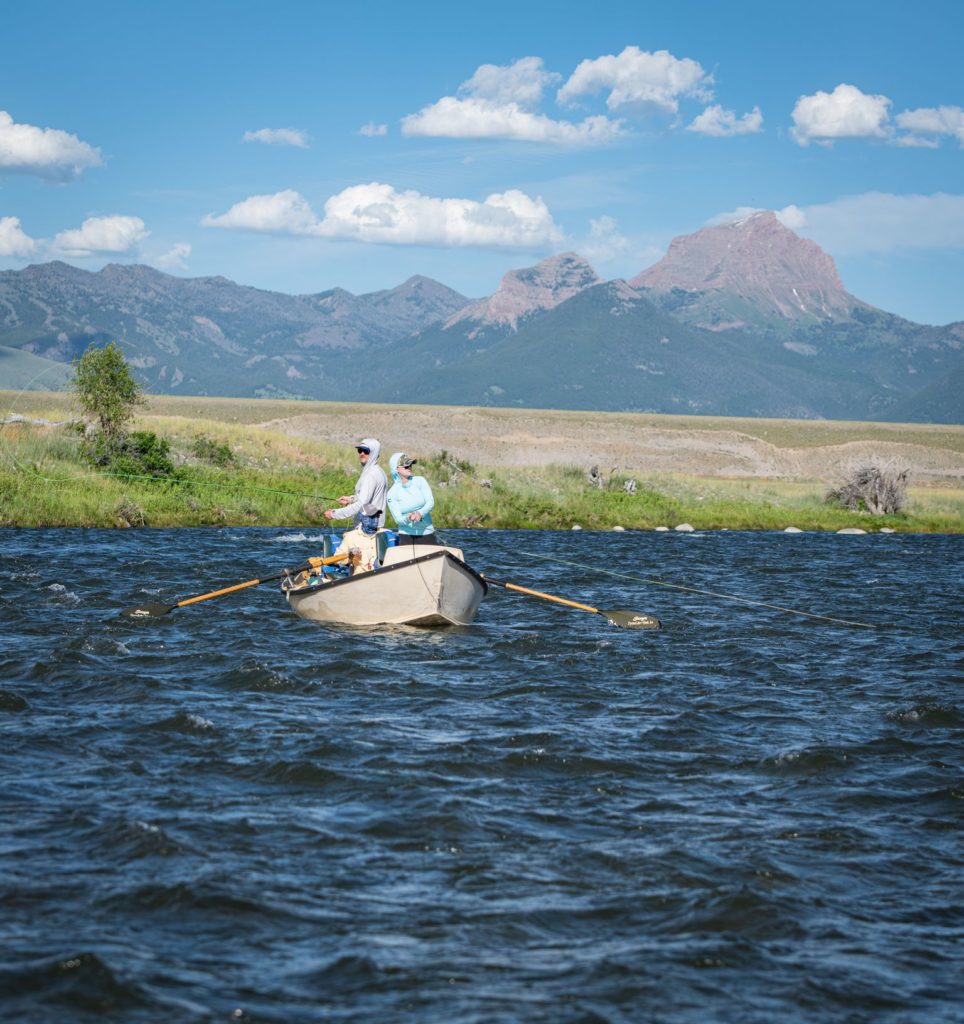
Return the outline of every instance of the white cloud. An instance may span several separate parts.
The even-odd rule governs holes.
[[[902,145],[915,145],[936,148],[939,140],[922,138],[921,136],[932,136],[949,135],[956,138],[961,147],[964,147],[964,109],[958,106],[943,106],[936,108],[920,108],[898,114],[895,119],[898,126],[913,135],[899,137],[897,142]]]
[[[758,106],[738,119],[734,111],[726,109],[719,105],[709,106],[687,126],[687,130],[714,137],[725,137],[762,132],[763,115]]]
[[[207,215],[201,220],[202,226],[285,234],[310,234],[317,224],[317,218],[306,199],[294,190],[285,190],[271,195],[255,195],[236,204],[222,215]]]
[[[785,226],[815,241],[834,256],[908,249],[964,249],[964,196],[939,193],[924,195],[870,192],[841,198],[827,203],[802,206],[792,204],[773,212]],[[707,223],[711,225],[731,223],[762,211],[754,207],[742,207],[714,217]]]
[[[85,168],[102,164],[101,154],[99,150],[80,140],[76,136],[60,130],[15,123],[7,112],[0,110],[0,174],[13,173],[29,174],[55,181],[66,181],[78,176]]]
[[[706,73],[698,62],[688,58],[680,59],[665,50],[653,52],[642,51],[636,46],[628,46],[618,55],[608,55],[581,62],[557,94],[558,103],[571,103],[576,97],[609,88],[607,106],[612,110],[628,106],[652,107],[665,113],[676,114],[682,96],[709,101],[712,97],[712,75]]]
[[[276,129],[265,128],[254,131],[245,131],[242,141],[249,142],[258,142],[270,145],[287,145],[299,148],[309,148],[309,135],[304,131],[292,128],[280,128]]]
[[[79,258],[101,253],[127,253],[136,250],[138,243],[149,235],[141,218],[128,216],[88,217],[79,228],[61,232],[54,238],[53,247],[56,252],[71,257]]]
[[[796,205],[792,204],[774,212],[778,220],[786,227],[794,231],[798,231],[805,228],[807,224],[807,215],[804,209]]]
[[[534,109],[541,101],[544,88],[560,80],[562,75],[544,70],[542,59],[537,57],[525,57],[508,66],[500,66],[489,64],[481,65],[469,80],[462,84],[458,90],[461,95],[489,101],[497,105],[516,104],[525,109]]]
[[[534,110],[541,100],[544,88],[562,77],[544,69],[541,58],[525,57],[508,66],[482,65],[458,90],[458,96],[447,96],[402,119],[402,132],[407,135],[459,138],[492,138],[569,145],[590,145],[607,143],[623,133],[621,122],[601,116],[589,117],[579,123],[555,120]]]
[[[385,136],[388,132],[388,128],[387,124],[378,124],[370,122],[359,129],[359,134],[363,136],[372,137]]]
[[[554,120],[545,115],[529,112],[514,103],[498,105],[486,100],[444,97],[436,103],[402,119],[403,134],[460,138],[492,138],[574,145],[587,145],[607,143],[623,134],[622,122],[599,116],[588,117],[579,123]]]
[[[592,263],[605,264],[627,255],[633,247],[633,243],[619,231],[617,222],[610,216],[604,215],[590,220],[590,232],[588,237],[576,244],[577,251]]]
[[[916,136],[911,134],[897,136],[892,140],[893,144],[899,147],[910,148],[921,148],[936,149],[941,145],[938,139],[931,137],[926,138],[921,136]]]
[[[27,258],[34,254],[39,244],[22,230],[20,220],[16,217],[9,216],[0,218],[0,257]]]
[[[155,266],[163,270],[187,270],[187,259],[191,256],[192,246],[188,243],[177,243],[167,252],[156,258],[153,262]]]
[[[890,99],[882,95],[869,95],[852,85],[841,83],[830,93],[819,91],[812,96],[800,96],[792,112],[794,124],[790,135],[803,147],[814,141],[823,144],[831,144],[833,140],[844,138],[886,138],[890,135],[889,114]]]
[[[323,218],[318,219],[303,196],[290,190],[271,196],[255,196],[235,205],[223,215],[204,217],[203,225],[322,238],[352,240],[373,243],[454,246],[541,247],[561,241],[563,236],[541,198],[532,198],[517,189],[491,195],[482,202],[466,199],[428,197],[414,191],[399,192],[390,185],[373,183],[349,187],[326,200]]]

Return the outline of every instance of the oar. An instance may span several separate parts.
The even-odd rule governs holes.
[[[644,613],[625,610],[602,610],[588,605],[538,591],[522,587],[515,584],[494,579],[488,576],[483,576],[487,583],[494,584],[503,588],[556,603],[604,616],[613,625],[628,628],[657,629],[661,628],[660,620],[654,616]]]
[[[156,603],[147,603],[125,609],[120,615],[131,617],[157,617],[165,615],[177,608],[204,601],[275,580],[309,569],[316,568],[348,559],[348,552],[324,558],[310,558],[307,564],[293,569],[287,569],[275,574],[247,581],[200,595],[188,598],[171,605]]]

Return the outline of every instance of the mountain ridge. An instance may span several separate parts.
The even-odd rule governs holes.
[[[110,264],[95,273],[56,262],[0,273],[0,346],[67,363],[91,343],[119,342],[148,391],[261,396],[544,406],[728,414],[883,419],[899,414],[955,422],[964,416],[956,382],[964,350],[964,321],[940,327],[918,325],[863,302],[846,291],[829,254],[783,225],[770,211],[674,238],[664,258],[629,281],[604,281],[578,253],[566,252],[506,273],[494,294],[474,301],[421,274],[393,288],[356,295],[340,287],[301,296],[237,285],[223,277],[177,278],[147,266]]]

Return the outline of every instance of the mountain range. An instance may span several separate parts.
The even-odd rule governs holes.
[[[394,289],[358,295],[339,289],[295,297],[238,285],[220,277],[181,279],[144,266],[112,265],[94,274],[57,262],[0,273],[0,387],[63,387],[66,366],[90,345],[117,341],[147,392],[663,412],[722,415],[960,422],[964,411],[964,321],[937,328],[913,323],[860,301],[845,290],[830,256],[765,212],[673,240],[664,258],[629,281],[605,281],[576,253],[564,253],[506,274],[495,294],[474,301],[429,278],[415,276]]]

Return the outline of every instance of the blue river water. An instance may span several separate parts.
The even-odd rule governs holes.
[[[321,549],[318,529],[0,530],[0,1019],[19,1022],[505,1022],[960,1022],[964,1016],[964,604],[961,592],[964,540],[951,536],[698,533],[456,531],[445,534],[481,572],[600,607],[652,612],[664,620],[661,632],[615,629],[604,618],[492,587],[473,627],[443,630],[335,628],[298,620],[273,583],[141,621],[117,617],[129,604],[172,601],[282,569]],[[699,589],[878,626],[865,629],[698,593]]]

